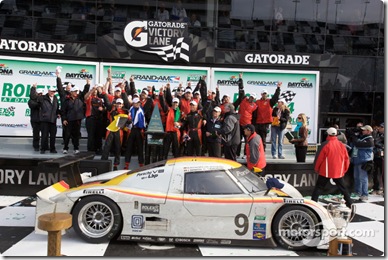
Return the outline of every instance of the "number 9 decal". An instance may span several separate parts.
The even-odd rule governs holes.
[[[248,230],[249,221],[247,216],[243,214],[237,214],[234,220],[236,227],[241,229],[243,230],[236,229],[235,232],[238,236],[242,236],[246,234]]]

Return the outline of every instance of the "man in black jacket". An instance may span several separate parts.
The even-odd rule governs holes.
[[[36,94],[38,98],[39,97],[43,95],[44,90],[42,88],[38,89],[36,89],[36,82],[31,89],[30,94],[30,98],[28,102],[28,105],[30,109],[30,120],[33,133],[33,145],[34,151],[39,151],[40,133],[40,106],[37,98],[36,97],[34,98],[31,97],[31,92],[36,90]]]
[[[37,99],[40,106],[40,111],[41,111],[40,115],[41,129],[42,134],[41,141],[40,153],[44,154],[46,150],[50,150],[50,153],[57,153],[55,146],[57,129],[57,125],[56,124],[57,120],[60,116],[59,103],[58,99],[55,95],[56,91],[56,88],[51,86],[48,91],[47,95],[37,96],[36,87],[32,86],[31,91],[31,98]],[[49,147],[48,140],[50,137],[50,145]]]
[[[68,129],[65,133],[64,140],[64,146],[63,153],[67,155],[69,148],[69,142],[71,137],[74,148],[74,153],[77,154],[79,153],[79,144],[81,124],[82,119],[85,117],[84,103],[83,99],[84,95],[79,95],[79,88],[75,86],[70,90],[70,96],[67,97],[62,105],[62,117],[64,126],[68,127]]]
[[[218,131],[215,132],[219,135],[222,135],[222,142],[224,146],[224,154],[226,159],[230,159],[236,161],[237,157],[237,147],[241,140],[240,135],[240,128],[239,119],[240,115],[235,112],[235,108],[233,104],[229,103],[225,105],[225,115],[223,124],[222,128]]]
[[[216,134],[216,131],[221,129],[222,127],[222,122],[220,117],[221,111],[221,110],[217,105],[213,110],[211,119],[209,117],[205,126],[206,128],[206,141],[208,145],[207,147],[209,155],[209,157],[216,157],[221,158],[221,137]]]

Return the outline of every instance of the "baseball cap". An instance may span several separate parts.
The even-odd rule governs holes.
[[[216,94],[216,90],[212,90],[211,93]]]
[[[147,95],[148,97],[149,92],[145,89],[143,89],[142,92],[143,93]]]
[[[250,97],[253,97],[251,98],[256,99],[256,97],[257,97],[255,93],[250,93]]]
[[[137,92],[136,91],[133,95],[135,98],[135,96],[139,97],[139,93]]]
[[[52,86],[50,86],[49,91],[57,92],[55,91],[57,91],[56,87]]]
[[[198,105],[196,101],[194,101],[194,100],[190,102],[190,106],[191,104],[197,106]],[[190,93],[191,93],[191,92],[190,91]]]
[[[73,92],[77,91],[78,93],[79,89],[78,87],[72,87],[70,91]]]
[[[105,86],[101,83],[98,83],[97,86],[98,87],[102,87]]]
[[[216,107],[215,106],[213,110],[219,112],[221,112],[221,108],[217,106]]]
[[[369,125],[364,125],[366,126],[363,126],[359,129],[363,130],[367,130],[373,132],[373,128]]]
[[[337,129],[333,128],[335,127],[331,127],[329,128],[328,128],[326,132],[327,132],[328,135],[332,136],[336,136],[337,134]]]
[[[224,93],[223,98],[227,97],[231,97],[230,96],[229,94],[225,94]]]
[[[263,93],[268,94],[268,91],[265,89],[264,88],[261,92],[261,94],[265,94]]]
[[[121,93],[122,89],[119,87],[115,87],[114,91],[117,92],[115,91],[120,91]]]
[[[199,91],[195,91],[194,94],[195,95],[196,94],[200,94],[200,92]]]
[[[192,93],[192,90],[188,88],[185,90],[185,93]]]
[[[141,102],[140,101],[140,99],[138,98],[134,98],[132,102],[135,103]]]
[[[117,99],[116,99],[115,103],[117,104],[118,103],[123,104],[123,99],[119,98]]]
[[[383,128],[384,128],[384,122],[379,125],[379,126]]]
[[[178,98],[173,98],[172,101],[173,103],[176,102],[179,104],[179,102],[180,102]]]
[[[40,88],[38,88],[37,90],[36,88],[36,93],[39,94],[43,94],[44,93],[44,89]]]
[[[282,103],[286,104],[286,100],[283,98],[282,98],[277,101],[279,102],[284,102]]]
[[[255,132],[255,128],[252,124],[248,124],[244,126],[244,131],[246,129],[252,131],[250,132]]]

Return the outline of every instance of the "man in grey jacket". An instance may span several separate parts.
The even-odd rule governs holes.
[[[236,161],[237,156],[236,154],[238,145],[240,142],[240,135],[239,114],[235,113],[235,108],[233,104],[229,103],[224,106],[225,111],[224,122],[222,128],[216,132],[218,135],[222,135],[222,142],[224,146],[224,154],[226,159],[230,159]]]

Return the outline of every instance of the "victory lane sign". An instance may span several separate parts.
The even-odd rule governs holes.
[[[128,23],[124,30],[124,38],[127,43],[136,50],[148,53],[152,53],[157,55],[164,60],[168,62],[171,62],[179,58],[189,62],[189,48],[187,34],[188,36],[187,23],[179,22],[144,21],[133,21]]]

